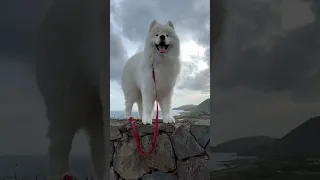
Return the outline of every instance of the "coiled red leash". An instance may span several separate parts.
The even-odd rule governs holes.
[[[133,131],[133,133],[136,143],[136,145],[141,155],[146,156],[150,155],[153,151],[155,148],[156,144],[156,140],[158,132],[158,101],[156,87],[156,81],[154,69],[152,71],[152,76],[154,83],[155,92],[156,102],[156,116],[154,130],[152,146],[149,152],[145,153],[142,149],[140,145],[138,133],[136,129],[135,122],[134,124],[134,120],[131,116],[129,119],[130,124],[131,123]]]
[[[69,175],[65,175],[63,178],[63,180],[75,180],[77,178],[73,178],[75,177]]]

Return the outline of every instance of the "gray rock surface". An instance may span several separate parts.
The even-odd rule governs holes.
[[[178,175],[180,179],[189,180],[208,180],[210,179],[210,175],[209,170],[207,166],[208,162],[209,161],[198,157],[193,157],[183,162],[178,161],[177,163]]]
[[[139,153],[136,146],[134,139],[130,139],[130,140],[118,142],[115,148],[115,152],[113,158],[113,165],[115,170],[122,178],[127,179],[138,179],[140,178],[151,171],[150,167],[149,167],[144,159]]]
[[[158,135],[157,139],[157,143],[155,148],[153,152],[150,156],[145,157],[146,162],[148,166],[159,170],[163,172],[165,172],[172,171],[176,169],[176,162],[174,152],[169,138],[167,134],[163,133],[162,133]],[[148,152],[149,150],[152,146],[153,139],[153,135],[149,135],[144,137],[143,137],[141,141],[141,148],[142,148],[144,152]]]
[[[156,171],[158,172],[154,172],[150,174],[145,175],[140,179],[143,180],[178,180],[178,177],[172,173],[164,173],[160,171]]]
[[[116,126],[110,126],[110,140],[113,140],[111,141],[122,138],[122,135],[118,127]]]
[[[115,172],[113,167],[110,167],[110,180],[118,180],[119,179],[119,175]]]
[[[110,160],[110,162],[111,164],[113,160],[114,148],[114,144],[111,140],[110,145],[110,158],[109,156]]]
[[[192,134],[200,145],[204,148],[206,147],[210,138],[210,128],[209,126],[197,125],[191,125],[190,128],[190,130]]]
[[[172,133],[171,140],[174,150],[175,153],[178,159],[179,160],[183,160],[183,159],[191,157],[200,155],[205,153],[205,151],[197,142],[193,136],[194,135],[191,135],[189,126],[183,124],[180,126]]]
[[[154,132],[154,125],[146,125],[136,124],[136,129],[138,133],[138,136],[144,136],[149,134],[153,134]],[[130,136],[133,136],[133,132],[131,127],[130,130]]]
[[[110,142],[111,146],[110,153],[111,160],[110,179],[123,180],[189,180],[206,179],[206,174],[209,178],[209,173],[205,167],[209,160],[208,151],[209,133],[206,133],[208,127],[203,127],[203,125],[195,125],[197,121],[181,121],[175,124],[164,124],[160,121],[156,147],[152,154],[146,157],[140,154],[136,146],[135,140],[132,135],[132,125],[126,120],[118,120],[110,122]],[[142,125],[140,121],[135,123],[138,132],[141,147],[144,152],[148,152],[152,146],[153,138],[154,125]]]

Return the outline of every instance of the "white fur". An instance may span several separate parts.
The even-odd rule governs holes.
[[[106,176],[110,162],[106,160],[109,155],[109,139],[106,139],[109,135],[105,129],[109,129],[109,122],[104,123],[102,119],[108,119],[107,114],[109,102],[107,98],[107,83],[110,81],[101,72],[107,73],[107,61],[108,57],[105,52],[108,42],[104,39],[108,36],[107,29],[101,30],[101,16],[103,9],[108,2],[100,0],[91,1],[83,0],[55,0],[43,22],[42,27],[38,34],[38,41],[36,57],[36,71],[37,83],[45,103],[49,122],[48,133],[48,137],[50,141],[49,150],[49,179],[54,179],[61,180],[63,175],[69,171],[69,155],[75,133],[81,129],[85,129],[90,139],[91,155],[95,173],[95,180],[106,180],[111,178]],[[100,80],[106,84],[100,83]],[[102,67],[106,69],[99,69]]]
[[[152,21],[147,38],[146,38],[144,51],[133,55],[126,63],[123,70],[122,81],[122,88],[125,99],[125,106],[126,118],[131,117],[132,107],[134,103],[138,103],[138,110],[143,123],[144,124],[152,124],[152,113],[154,108],[155,94],[154,83],[152,77],[152,70],[154,67],[156,82],[156,88],[158,97],[158,101],[161,109],[164,123],[174,123],[175,121],[171,113],[172,96],[177,77],[180,71],[180,62],[179,58],[180,54],[180,46],[179,39],[175,32],[171,20],[166,24],[162,24]],[[167,52],[163,54],[159,53],[154,44],[159,44],[160,40],[160,35],[164,35],[167,37],[164,41],[168,46]]]

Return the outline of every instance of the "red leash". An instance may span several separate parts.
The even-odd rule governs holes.
[[[132,129],[133,129],[134,136],[136,143],[136,145],[141,155],[146,156],[150,155],[153,151],[155,148],[156,144],[156,140],[158,132],[158,101],[156,89],[156,81],[154,69],[153,68],[152,75],[154,83],[155,92],[156,100],[156,117],[154,129],[153,139],[152,146],[148,153],[145,153],[141,148],[138,135],[134,121],[135,120],[131,117],[130,116],[129,121],[132,125]]]

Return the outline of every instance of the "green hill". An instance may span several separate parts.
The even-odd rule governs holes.
[[[189,112],[182,113],[182,114],[175,117],[177,119],[197,119],[210,120],[210,98],[207,99],[198,105],[192,108],[189,108],[188,110]]]
[[[197,106],[191,109],[189,109],[193,112],[209,112],[210,114],[210,98],[207,99],[201,103]]]
[[[196,105],[190,104],[189,105],[185,105],[177,107],[178,108],[173,108],[173,110],[179,110],[188,111],[193,108],[197,106]]]
[[[272,157],[300,156],[308,156],[320,154],[320,135],[319,131],[320,127],[320,116],[311,118],[297,127],[292,130],[280,139],[276,139],[265,136],[248,137],[231,140],[220,144],[209,149],[214,152],[236,153],[239,155],[255,156]]]
[[[219,144],[216,146],[211,148],[211,151],[214,152],[232,153],[236,153],[239,155],[243,155],[254,156],[259,155],[260,151],[259,150],[269,146],[277,139],[266,136],[252,136],[250,137],[246,137],[235,139]]]
[[[308,155],[319,154],[320,152],[320,132],[319,134],[320,126],[320,116],[316,117],[311,118],[294,129],[280,139],[276,140],[273,144],[272,148],[271,155],[276,156],[295,156]]]

